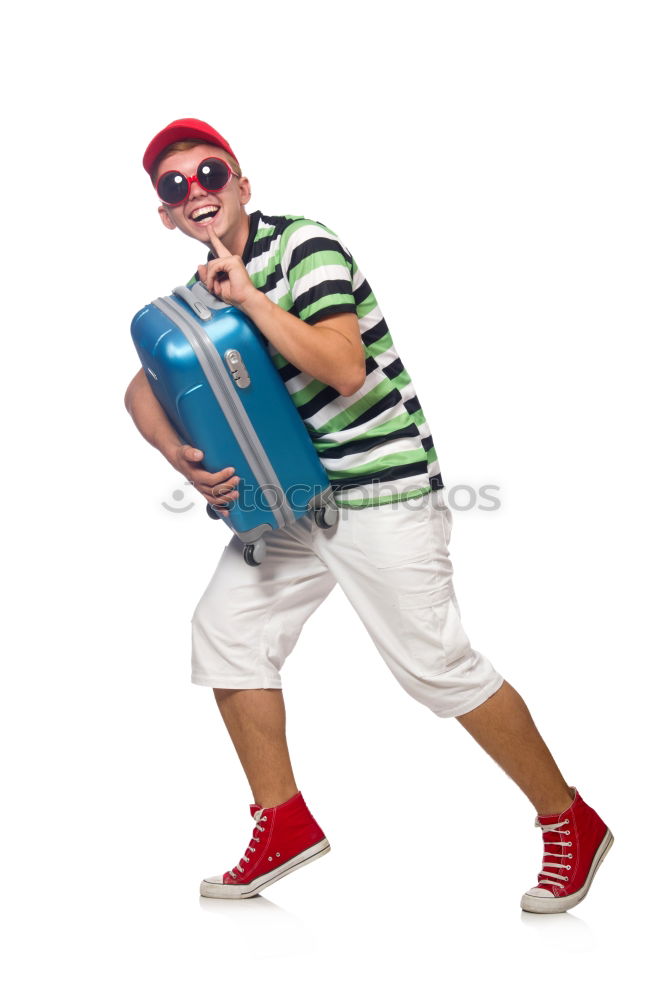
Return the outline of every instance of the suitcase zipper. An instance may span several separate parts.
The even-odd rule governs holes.
[[[187,311],[173,299],[160,298],[153,301],[153,305],[180,328],[194,351],[218,403],[249,464],[253,475],[260,486],[267,484],[274,487],[277,494],[272,503],[265,497],[279,528],[295,522],[296,518],[286,500],[285,493],[258,437],[252,430],[252,424],[238,396],[234,383],[222,364],[219,354],[207,333]]]

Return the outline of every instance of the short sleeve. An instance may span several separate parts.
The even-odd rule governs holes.
[[[314,324],[334,315],[357,312],[353,288],[355,266],[352,256],[333,233],[320,223],[304,220],[298,220],[283,232],[283,249],[281,257],[282,272],[288,282],[293,304],[290,311],[306,323]]]

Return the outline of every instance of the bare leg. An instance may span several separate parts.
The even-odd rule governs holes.
[[[220,711],[248,780],[255,803],[265,808],[281,804],[298,792],[293,774],[285,734],[285,709],[282,691],[275,689],[256,689],[238,690],[214,689],[214,695]]]
[[[568,808],[573,800],[573,794],[560,772],[549,750],[543,741],[522,698],[505,680],[500,689],[476,709],[457,718],[460,723],[516,783],[532,803],[539,815],[557,814]]]

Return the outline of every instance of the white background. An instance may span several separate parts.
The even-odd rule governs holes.
[[[3,73],[4,387],[4,539],[3,888],[6,995],[113,998],[411,996],[583,996],[587,990],[639,993],[656,972],[653,930],[659,849],[659,471],[660,77],[658,4],[638,2],[336,2],[325,6],[295,2],[238,4],[30,5],[29,14],[6,17]],[[139,436],[123,407],[123,392],[137,366],[128,323],[142,304],[187,279],[203,258],[202,247],[162,228],[141,159],[146,142],[168,122],[183,115],[207,119],[229,138],[254,186],[253,208],[310,215],[339,232],[373,285],[431,424],[446,485],[499,485],[499,512],[456,511],[451,551],[464,622],[470,638],[522,694],[567,779],[608,821],[616,841],[584,904],[559,918],[522,915],[519,897],[536,879],[543,851],[531,804],[456,723],[437,719],[398,688],[341,595],[334,593],[310,621],[284,672],[289,738],[298,784],[333,845],[330,855],[248,902],[199,901],[198,880],[236,864],[250,837],[250,793],[209,692],[189,683],[189,619],[229,533],[206,517],[201,497],[189,513],[167,513],[179,476]]]

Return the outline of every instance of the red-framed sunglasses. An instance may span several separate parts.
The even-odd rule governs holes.
[[[194,175],[188,177],[180,171],[172,170],[167,171],[158,178],[155,188],[158,195],[162,202],[170,206],[177,206],[186,200],[189,194],[191,184],[194,180],[205,190],[211,192],[217,192],[222,190],[230,183],[232,176],[239,176],[224,159],[216,157],[208,157],[201,161]]]

